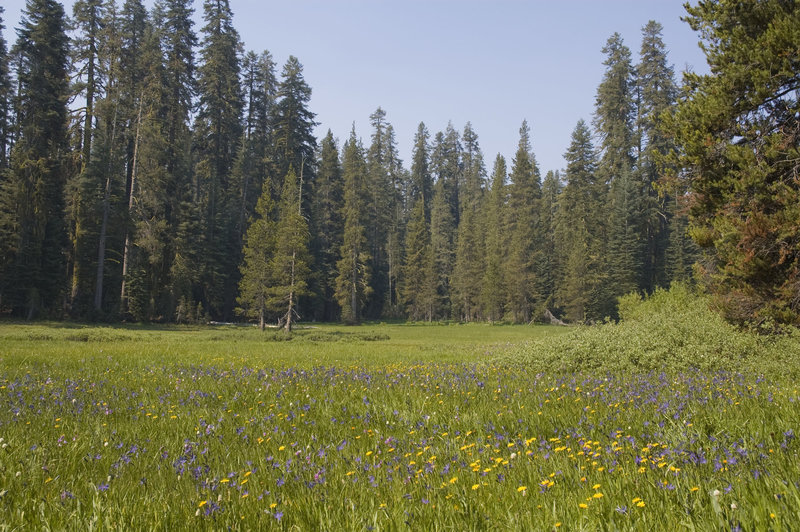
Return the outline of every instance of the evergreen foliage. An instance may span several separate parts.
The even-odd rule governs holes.
[[[14,51],[20,58],[18,74],[18,128],[20,132],[11,152],[10,167],[5,174],[0,191],[0,221],[3,257],[0,267],[0,293],[4,305],[10,307],[15,314],[31,318],[39,313],[56,315],[60,312],[65,266],[64,256],[68,242],[64,218],[64,190],[67,180],[68,141],[67,137],[68,61],[68,38],[66,34],[66,19],[62,5],[52,0],[27,0]]]
[[[318,319],[325,321],[335,321],[340,313],[335,299],[336,281],[336,270],[343,242],[344,218],[344,180],[337,145],[330,129],[321,144],[316,185],[314,190],[313,219],[314,227],[312,237],[316,270],[316,278],[313,283],[317,291],[320,302],[315,314]]]
[[[149,13],[141,0],[76,0],[70,29],[58,2],[29,0],[13,51],[0,39],[0,313],[27,317],[68,315],[77,319],[164,321],[234,320],[242,315],[261,324],[278,318],[288,330],[297,318],[353,323],[379,319],[597,322],[616,317],[620,296],[648,293],[699,273],[729,317],[738,323],[798,323],[797,149],[797,8],[780,0],[749,0],[736,6],[710,1],[689,9],[688,22],[700,33],[713,73],[703,76],[689,74],[680,93],[658,22],[643,26],[637,65],[619,33],[611,36],[603,48],[605,71],[597,89],[592,129],[581,119],[573,132],[564,170],[539,171],[525,121],[509,173],[504,157],[497,155],[489,183],[477,134],[468,121],[460,134],[452,124],[433,136],[420,121],[407,168],[399,158],[395,132],[381,106],[370,115],[370,140],[365,150],[354,129],[340,151],[330,130],[317,147],[311,93],[299,59],[290,55],[279,77],[270,52],[243,52],[229,0],[204,0],[200,43],[194,33],[191,0],[157,0]]]
[[[729,318],[738,323],[779,323],[800,324],[800,191],[797,178],[799,168],[800,64],[797,51],[800,46],[800,8],[795,2],[750,0],[736,3],[707,2],[688,8],[687,22],[701,35],[702,44],[712,75],[687,75],[687,91],[669,125],[680,148],[678,166],[687,170],[692,192],[692,236],[699,245],[711,253],[703,263],[702,277]]]
[[[335,295],[341,309],[341,318],[346,323],[353,324],[361,321],[365,304],[372,293],[369,247],[366,235],[367,217],[366,208],[368,195],[367,184],[367,169],[363,149],[353,130],[350,137],[343,150],[344,206],[343,214],[344,224],[343,242],[341,248],[340,259],[337,263],[337,274]]]
[[[242,262],[240,268],[239,294],[237,301],[243,314],[249,317],[257,319],[262,331],[265,327],[266,322],[270,314],[270,289],[274,283],[273,274],[271,269],[276,240],[275,206],[269,187],[264,187],[256,206],[254,215],[251,219],[245,236]]]

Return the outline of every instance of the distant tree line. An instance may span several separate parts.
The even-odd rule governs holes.
[[[140,0],[76,0],[71,20],[55,0],[27,0],[16,43],[10,49],[0,37],[0,312],[17,316],[176,322],[247,319],[290,327],[297,319],[354,323],[367,319],[530,321],[557,318],[578,323],[615,318],[617,297],[633,291],[647,292],[690,277],[700,250],[688,236],[688,207],[699,205],[687,168],[695,162],[680,133],[692,87],[679,91],[658,22],[645,25],[637,60],[617,33],[603,47],[606,69],[597,91],[592,122],[578,121],[565,157],[567,168],[541,176],[527,122],[522,122],[516,153],[510,162],[498,155],[488,169],[472,124],[433,134],[420,122],[408,167],[398,157],[395,133],[383,108],[373,112],[368,144],[353,129],[341,146],[331,132],[317,142],[309,88],[299,59],[290,56],[279,73],[270,52],[246,52],[234,25],[228,0],[205,0],[199,38],[193,27],[191,0],[158,0],[149,13]],[[702,29],[697,12],[693,24]]]

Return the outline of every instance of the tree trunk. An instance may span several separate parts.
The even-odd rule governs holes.
[[[95,310],[99,312],[102,308],[102,301],[104,278],[104,267],[106,247],[106,239],[110,205],[110,198],[111,178],[113,166],[113,159],[118,103],[114,111],[109,151],[109,159],[103,199],[103,208],[102,221],[100,231],[98,249],[98,258],[94,304]]]
[[[137,161],[138,151],[140,139],[140,132],[144,95],[143,91],[140,97],[140,103],[138,112],[133,154],[130,191],[129,190],[128,212],[131,213],[133,208],[136,181]],[[122,280],[120,301],[121,307],[121,314],[124,315],[127,311],[127,278],[129,266],[131,249],[131,241],[130,228],[126,232],[123,256]]]

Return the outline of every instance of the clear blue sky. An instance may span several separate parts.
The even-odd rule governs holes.
[[[699,72],[708,71],[695,34],[680,18],[685,13],[682,0],[557,0],[543,1],[505,0],[292,0],[288,1],[230,0],[236,26],[247,50],[270,50],[280,67],[290,55],[296,55],[304,66],[305,77],[313,91],[310,107],[317,115],[319,138],[329,129],[342,140],[347,138],[353,123],[366,144],[370,137],[369,115],[380,105],[395,128],[401,155],[407,167],[410,163],[412,140],[420,120],[426,124],[432,136],[451,121],[459,132],[469,120],[477,133],[489,173],[497,152],[512,159],[523,118],[531,125],[533,149],[542,172],[564,168],[563,154],[578,119],[592,120],[596,90],[604,72],[602,48],[611,33],[620,32],[637,62],[642,28],[652,18],[664,26],[663,37],[678,77],[686,67]],[[5,0],[5,36],[10,45],[16,39],[15,28],[25,0]],[[201,28],[202,0],[195,0],[196,32]],[[67,14],[71,14],[72,1],[65,1]]]

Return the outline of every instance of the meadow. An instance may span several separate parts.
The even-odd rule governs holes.
[[[661,352],[648,359],[648,345],[625,347],[648,335],[630,332],[643,322],[670,329],[662,314],[649,308],[648,319],[636,321],[641,305],[630,301],[622,324],[573,329],[538,326],[373,324],[356,327],[325,325],[297,331],[290,340],[275,332],[243,327],[103,327],[57,324],[0,323],[0,530],[182,530],[406,530],[792,530],[800,520],[799,393],[795,380],[800,341],[791,333],[776,341],[716,331],[703,310],[682,317],[708,329],[696,335],[712,343],[704,353],[690,334],[665,335]],[[697,353],[702,365],[685,365],[682,348]]]

